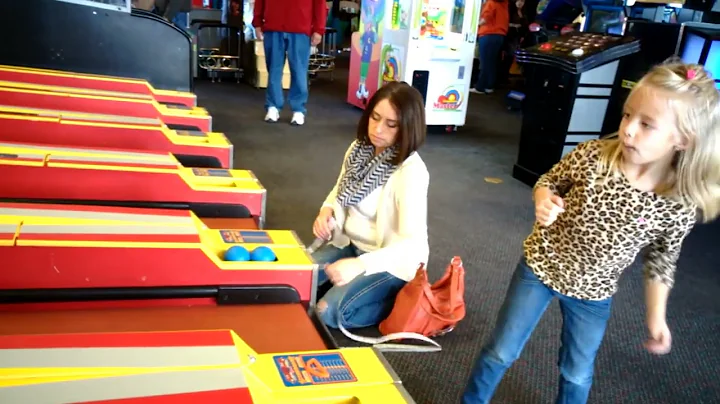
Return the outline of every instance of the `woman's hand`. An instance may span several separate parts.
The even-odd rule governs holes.
[[[323,207],[314,222],[313,227],[313,232],[315,236],[324,240],[328,240],[332,237],[332,233],[334,225],[333,210],[331,207]]]
[[[366,270],[363,263],[359,258],[346,258],[337,261],[329,265],[324,269],[328,277],[335,286],[342,286],[347,284]]]

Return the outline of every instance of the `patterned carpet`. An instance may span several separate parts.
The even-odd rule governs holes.
[[[511,275],[521,253],[521,242],[530,230],[533,218],[530,188],[510,177],[519,138],[520,116],[505,110],[501,96],[471,95],[467,125],[454,134],[432,134],[421,154],[430,171],[429,220],[431,250],[430,275],[437,280],[453,255],[460,255],[465,262],[467,317],[454,332],[438,340],[444,346],[441,353],[397,353],[386,354],[412,396],[420,404],[458,403],[470,368],[495,319]],[[643,351],[642,343],[645,336],[643,293],[638,267],[626,272],[614,304],[613,315],[598,359],[591,403],[694,403],[720,403],[720,383],[716,382],[720,361],[720,223],[699,226],[690,236],[683,251],[676,286],[671,296],[668,316],[675,344],[671,355],[656,358]],[[235,145],[237,166],[253,170],[268,190],[268,228],[294,229],[308,243],[312,241],[311,226],[321,203],[335,181],[344,152],[354,136],[360,111],[345,103],[347,71],[338,70],[334,82],[322,77],[313,83],[306,126],[290,127],[288,109],[284,109],[283,122],[273,125],[262,123],[264,92],[243,84],[198,82],[199,103],[213,114],[215,130],[225,132]],[[561,322],[557,305],[552,305],[538,326],[523,353],[501,383],[493,403],[532,404],[553,402],[557,389],[557,357]],[[486,177],[502,178],[502,183],[486,182]],[[340,345],[352,345],[339,332]]]

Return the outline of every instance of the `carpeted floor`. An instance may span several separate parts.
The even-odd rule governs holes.
[[[530,189],[510,176],[519,138],[520,116],[505,110],[501,96],[471,95],[467,125],[454,134],[432,134],[421,152],[431,174],[428,217],[431,247],[430,274],[436,280],[454,254],[462,257],[465,264],[467,317],[454,332],[440,339],[444,351],[430,354],[393,353],[387,355],[412,396],[420,404],[458,403],[470,368],[495,319],[512,272],[521,254],[521,244],[531,227],[533,216]],[[595,383],[591,396],[591,403],[720,403],[720,383],[717,378],[720,360],[720,223],[698,226],[688,239],[682,255],[676,286],[671,296],[668,316],[675,344],[671,355],[656,358],[643,351],[642,343],[645,336],[643,293],[638,267],[627,271],[614,304],[614,313],[597,362]],[[345,103],[347,73],[339,69],[333,83],[324,77],[313,82],[306,126],[290,127],[287,107],[279,124],[263,123],[264,92],[243,84],[198,82],[199,104],[212,112],[215,130],[225,132],[235,145],[237,166],[253,170],[269,192],[267,228],[296,230],[306,242],[312,241],[311,226],[321,203],[335,181],[344,151],[352,140],[360,111]],[[557,388],[557,355],[561,322],[557,304],[551,305],[516,364],[509,370],[492,403],[553,403]],[[504,181],[498,184],[484,180],[490,176]],[[338,333],[340,345],[352,343]]]

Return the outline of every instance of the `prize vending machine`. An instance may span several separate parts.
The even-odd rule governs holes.
[[[427,124],[444,126],[451,128],[464,125],[476,42],[476,35],[482,0],[362,0],[359,31],[353,34],[347,98],[347,102],[360,108],[364,108],[369,98],[383,85],[391,81],[405,81],[419,90],[425,100]]]

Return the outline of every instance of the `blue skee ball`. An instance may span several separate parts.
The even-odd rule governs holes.
[[[241,246],[232,246],[225,252],[224,259],[227,261],[246,261],[250,260],[250,253],[245,247]]]
[[[265,246],[261,246],[256,248],[252,251],[251,256],[252,261],[263,261],[268,262],[276,260],[276,256],[272,249]]]

